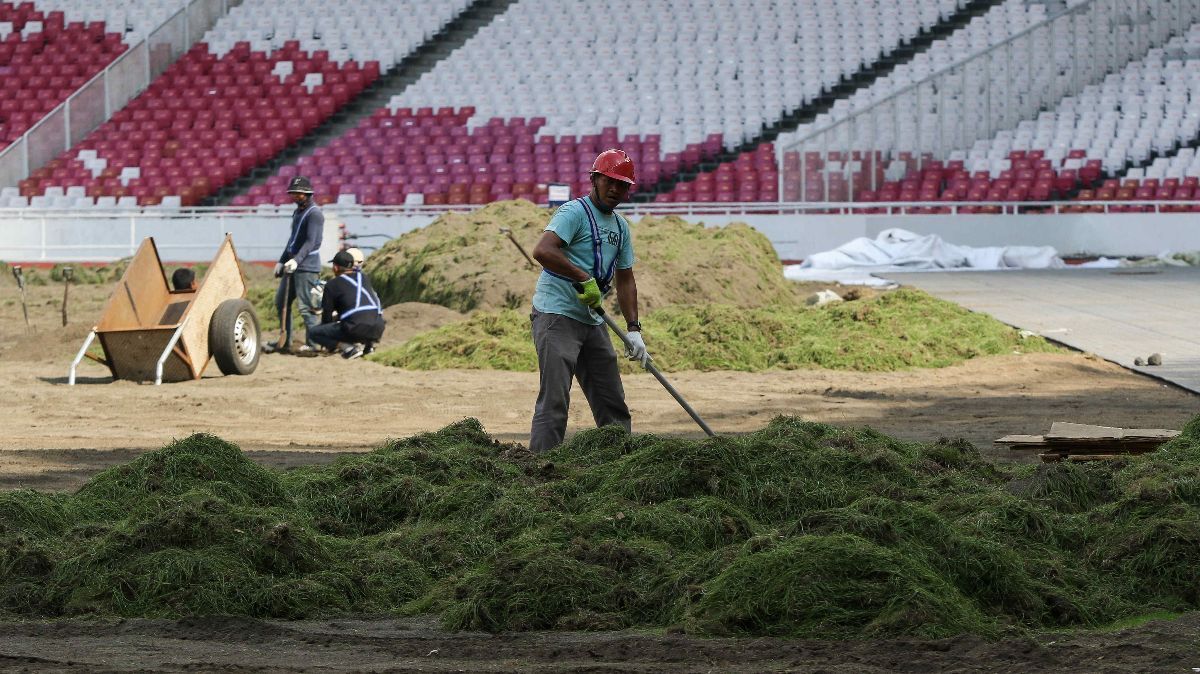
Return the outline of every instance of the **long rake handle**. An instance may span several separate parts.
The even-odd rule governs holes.
[[[716,434],[665,377],[652,362],[647,362],[644,367],[654,376],[667,391],[702,429],[709,436],[713,438]],[[621,339],[628,348],[632,348],[627,335],[602,308],[594,309],[605,322]]]
[[[650,372],[709,437],[714,437],[715,433],[655,366],[650,362],[646,362],[644,368]],[[628,349],[632,351],[633,347],[627,335],[605,311],[602,307],[596,307],[591,310],[599,315],[608,326],[618,336]],[[577,291],[582,292],[583,288],[582,283],[574,282],[573,285]]]

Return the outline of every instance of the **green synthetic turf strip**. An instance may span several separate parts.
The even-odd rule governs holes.
[[[645,340],[659,368],[665,370],[725,370],[758,371],[773,369],[823,368],[862,371],[884,371],[951,366],[977,356],[1058,350],[1039,336],[1023,338],[1020,332],[986,315],[971,312],[917,290],[901,289],[868,299],[830,304],[822,307],[744,308],[722,305],[677,305],[650,312],[642,318]],[[478,313],[465,320],[419,335],[398,346],[372,355],[372,359],[388,365],[417,370],[457,368],[536,371],[536,362],[527,313],[514,310]],[[626,371],[641,369],[628,363]],[[614,334],[614,346],[621,347]]]

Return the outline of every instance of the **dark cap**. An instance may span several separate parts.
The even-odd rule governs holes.
[[[354,264],[354,260],[352,256],[349,252],[342,250],[335,254],[332,260],[332,264],[347,269],[352,268]]]
[[[290,193],[294,193],[313,194],[314,192],[312,185],[308,178],[303,176],[297,176],[292,178],[288,185],[287,192]]]

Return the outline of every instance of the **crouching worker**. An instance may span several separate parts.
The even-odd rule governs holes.
[[[333,258],[332,262],[335,278],[325,284],[322,306],[322,324],[313,327],[310,334],[313,341],[331,351],[337,350],[340,344],[344,344],[340,352],[345,359],[353,359],[372,352],[376,343],[381,338],[385,328],[381,302],[372,288],[366,275],[354,267],[354,258],[346,251],[340,251]]]

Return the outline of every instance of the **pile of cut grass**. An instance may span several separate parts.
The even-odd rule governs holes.
[[[646,341],[660,369],[668,371],[693,370],[727,370],[758,371],[777,369],[823,368],[862,371],[882,371],[950,366],[978,356],[1057,350],[1039,336],[1023,338],[1018,331],[986,315],[972,312],[917,290],[902,289],[863,300],[831,304],[818,308],[776,307],[744,308],[725,305],[675,305],[648,313],[642,320]],[[371,357],[390,366],[419,370],[459,368],[536,371],[536,357],[531,340],[528,314],[513,310],[476,314],[465,321],[441,327]],[[634,364],[625,364],[626,372],[641,371]],[[613,335],[614,346],[620,349],[619,340]]]
[[[501,229],[508,230],[527,252],[532,252],[553,212],[524,200],[496,202],[468,213],[449,211],[430,224],[389,241],[367,259],[364,268],[384,303],[418,302],[438,304],[460,311],[514,309],[528,306],[541,271],[528,263]],[[782,266],[768,238],[745,224],[735,223],[720,227],[708,227],[671,216],[644,218],[630,222],[636,256],[653,263],[636,267],[641,306],[650,309],[671,304],[713,302],[744,306],[798,304],[795,288],[782,274]]]
[[[235,447],[213,436],[195,435],[101,474],[72,496],[22,491],[0,494],[0,613],[26,618],[96,615],[167,617],[220,613],[275,618],[310,618],[382,612],[401,614],[438,613],[447,628],[488,630],[674,628],[694,633],[828,638],[981,634],[1105,625],[1155,611],[1176,612],[1200,608],[1195,575],[1200,556],[1200,417],[1157,453],[1113,463],[995,466],[965,442],[906,443],[866,429],[847,430],[780,416],[756,433],[696,441],[629,435],[614,427],[585,432],[539,459],[519,446],[495,442],[473,419],[328,464],[278,473],[255,466]]]

